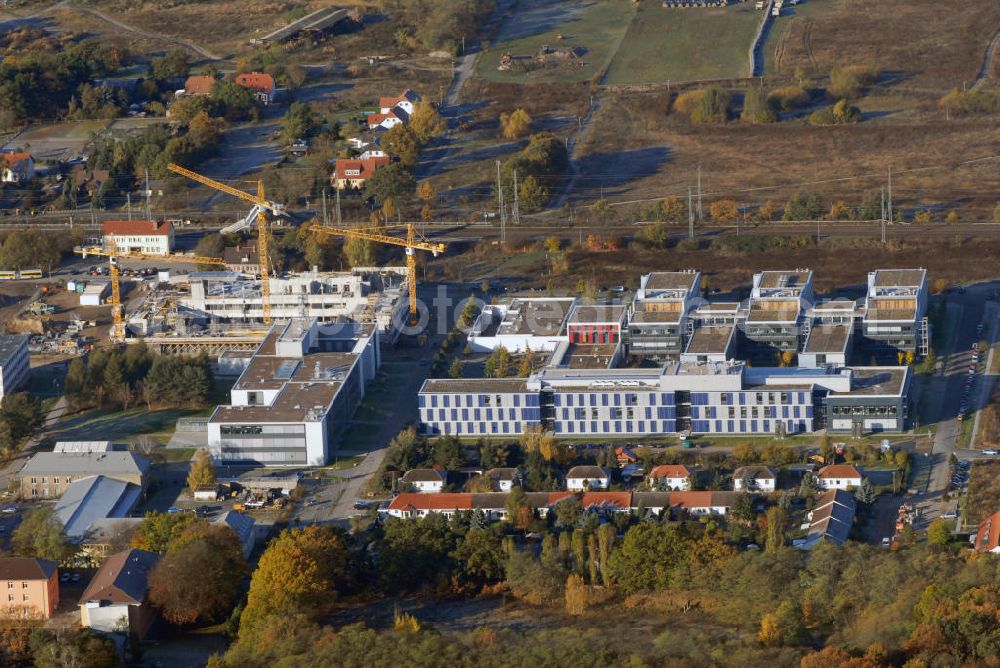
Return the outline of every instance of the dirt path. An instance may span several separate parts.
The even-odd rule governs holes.
[[[63,6],[68,6],[80,12],[89,14],[127,32],[143,37],[175,44],[188,49],[209,60],[222,60],[223,57],[212,53],[200,46],[185,40],[149,32],[128,25],[96,9],[77,5],[67,0],[52,8]]]
[[[981,69],[976,79],[971,86],[974,89],[978,88],[988,80],[993,67],[993,63],[998,45],[1000,42],[1000,28],[991,39],[984,56],[984,61]]]
[[[554,205],[547,210],[554,211],[564,206],[570,194],[573,190],[580,176],[580,170],[575,152],[580,140],[588,130],[591,122],[600,110],[603,101],[599,95],[592,95],[590,107],[587,112],[567,139],[567,151],[569,159],[569,177]]]

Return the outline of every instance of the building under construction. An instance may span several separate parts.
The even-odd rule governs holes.
[[[261,280],[239,272],[210,271],[174,276],[168,281],[149,286],[139,307],[127,315],[127,328],[131,336],[145,337],[147,343],[162,348],[164,352],[190,352],[199,348],[213,349],[215,338],[224,349],[226,340],[248,335],[252,341],[258,341],[265,331]],[[292,273],[270,279],[270,316],[279,322],[299,318],[316,319],[319,323],[350,322],[375,325],[386,342],[394,343],[399,334],[399,325],[406,321],[406,268],[372,267],[345,272],[312,272]],[[191,346],[184,346],[179,339],[196,339]]]

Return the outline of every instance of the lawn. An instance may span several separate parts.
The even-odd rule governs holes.
[[[126,411],[108,410],[94,410],[65,417],[49,435],[52,441],[69,440],[107,440],[117,442],[128,442],[142,436],[150,437],[155,442],[165,444],[174,430],[178,418],[204,415],[204,411],[175,409],[149,411],[144,406]]]
[[[513,82],[586,81],[603,72],[612,58],[630,23],[633,13],[629,4],[622,0],[523,0],[518,5],[516,12],[506,21],[488,50],[484,51],[477,63],[478,73],[481,78],[492,81]],[[584,50],[582,56],[574,62],[555,67],[538,68],[526,73],[517,71],[501,71],[497,69],[502,53],[509,53],[516,58],[531,56],[537,53],[544,44],[554,48],[575,48]]]
[[[748,75],[748,52],[762,16],[749,2],[720,8],[666,9],[656,0],[643,0],[609,69],[604,83],[617,84],[740,78]]]

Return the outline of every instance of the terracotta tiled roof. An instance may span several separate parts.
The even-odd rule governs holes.
[[[997,511],[983,520],[980,524],[977,533],[974,548],[978,551],[987,552],[995,550],[1000,546],[1000,511]]]
[[[664,478],[686,478],[691,474],[691,470],[687,467],[683,465],[660,465],[653,468],[649,474],[651,478],[659,479]]]
[[[394,112],[390,112],[385,114],[379,113],[372,113],[367,116],[367,121],[369,126],[376,126],[381,124],[385,120],[391,118],[396,118],[400,120],[404,120],[399,115]]]
[[[18,153],[4,153],[0,155],[12,169],[18,162],[31,159],[32,157],[30,153],[24,152]]]
[[[421,98],[411,90],[407,89],[403,93],[396,97],[380,97],[379,102],[379,107],[392,109],[397,105],[404,101],[417,102]]]
[[[434,494],[404,493],[396,496],[389,504],[388,510],[472,510],[473,495],[469,493],[440,493]]]
[[[243,87],[268,93],[274,92],[275,84],[274,79],[270,74],[255,72],[238,74],[235,78],[235,82],[239,85]]]
[[[388,156],[370,158],[366,160],[348,159],[337,159],[335,165],[333,178],[338,179],[359,179],[363,180],[371,177],[374,172],[379,168],[390,164],[391,160]],[[358,174],[347,175],[348,170],[357,170]]]
[[[210,93],[216,81],[214,77],[207,75],[189,76],[185,82],[184,88],[186,95],[206,95]]]
[[[707,491],[681,491],[681,492],[670,492],[670,505],[685,508],[720,507],[730,507],[735,499],[735,493],[731,492]]]
[[[856,468],[851,465],[841,464],[839,465],[828,465],[819,470],[818,477],[822,479],[831,478],[841,479],[860,478],[861,474]]]
[[[135,221],[106,221],[103,225],[103,235],[167,236],[172,228],[172,223],[167,221],[160,223],[154,221],[142,220]]]

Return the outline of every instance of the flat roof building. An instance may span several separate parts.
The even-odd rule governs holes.
[[[911,352],[915,355],[926,355],[929,348],[929,328],[926,314],[928,297],[926,269],[884,269],[871,272],[868,276],[868,287],[862,324],[864,337],[873,348],[873,352],[904,353]]]
[[[559,343],[567,340],[566,329],[568,316],[575,303],[575,298],[528,298],[518,297],[504,303],[484,305],[468,335],[468,343],[471,349],[478,352],[489,352],[501,346],[512,352],[519,353],[529,350],[545,352],[555,350]]]
[[[104,246],[109,246],[112,241],[117,250],[155,255],[166,255],[173,251],[174,245],[174,227],[169,221],[159,223],[151,220],[122,220],[120,221],[108,221],[103,224]]]
[[[213,459],[222,464],[247,463],[268,466],[320,466],[326,463],[339,437],[349,424],[380,364],[378,328],[347,323],[322,326],[314,319],[293,319],[288,322],[274,325],[230,391],[230,404],[217,407],[208,422],[208,443]]]
[[[640,286],[629,308],[627,339],[630,354],[658,357],[681,354],[688,337],[689,313],[701,296],[700,272],[690,270],[675,272],[652,272],[641,277]]]

